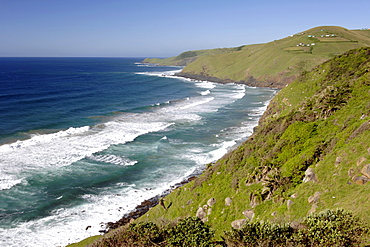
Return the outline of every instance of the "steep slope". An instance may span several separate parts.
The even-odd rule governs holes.
[[[244,219],[261,220],[269,220],[275,222],[291,222],[302,218],[312,212],[338,208],[348,209],[370,224],[370,103],[370,48],[362,48],[347,52],[328,61],[308,72],[303,73],[297,80],[280,91],[271,102],[254,133],[246,142],[214,164],[210,164],[201,176],[182,187],[176,189],[162,201],[165,206],[157,206],[141,217],[138,221],[152,221],[160,224],[184,217],[196,215],[216,229],[217,236],[230,229],[232,224]]]
[[[210,80],[218,82],[238,82],[253,86],[261,86],[281,88],[296,79],[299,74],[305,70],[309,70],[336,55],[341,54],[349,50],[366,46],[370,46],[370,30],[349,30],[341,27],[329,26],[318,27],[278,40],[263,44],[248,45],[235,48],[194,51],[183,53],[176,57],[162,60],[143,60],[146,62],[164,64],[187,65],[179,75],[195,79]]]

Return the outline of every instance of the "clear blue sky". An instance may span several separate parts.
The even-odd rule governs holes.
[[[0,0],[0,56],[95,56],[118,57],[165,57],[177,55],[183,51],[223,47],[233,47],[248,44],[263,43],[282,38],[317,26],[328,25],[341,26],[350,29],[356,29],[370,27],[370,0],[364,0],[257,0],[118,0]]]

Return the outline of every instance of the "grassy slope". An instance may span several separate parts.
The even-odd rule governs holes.
[[[334,56],[349,50],[365,46],[370,46],[370,30],[360,30],[352,31],[341,27],[327,26],[317,27],[289,37],[264,44],[251,45],[235,48],[196,51],[184,53],[176,57],[163,60],[145,60],[148,62],[170,64],[187,65],[182,72],[187,75],[199,75],[218,78],[227,81],[245,82],[252,78],[265,86],[282,87],[296,78],[296,76],[305,70],[309,70]],[[316,43],[312,46],[296,46],[301,43],[306,44]],[[188,54],[187,60],[180,60]],[[321,35],[330,35],[330,37],[321,37]],[[316,37],[307,37],[310,35]]]
[[[159,206],[153,208],[138,220],[160,223],[171,221],[186,216],[194,216],[199,208],[206,204],[210,198],[215,198],[216,202],[207,218],[219,237],[225,231],[230,229],[232,221],[245,218],[242,212],[246,210],[253,210],[255,219],[267,219],[277,222],[295,221],[302,218],[317,206],[316,211],[338,207],[351,210],[370,224],[370,203],[368,196],[370,192],[370,182],[362,185],[356,184],[353,179],[361,175],[361,168],[370,162],[370,48],[363,48],[338,57],[302,75],[298,80],[281,90],[272,101],[254,134],[243,144],[212,165],[197,179],[182,187],[177,189],[165,198],[164,203],[171,206],[166,210]],[[304,173],[309,167],[313,169],[317,177],[317,182],[303,182]],[[320,194],[317,204],[309,203],[308,198],[318,192]],[[233,200],[230,206],[224,205],[227,196]],[[288,207],[289,199],[293,204]]]

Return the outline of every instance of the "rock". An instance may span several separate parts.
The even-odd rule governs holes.
[[[341,157],[338,156],[335,161],[335,166],[338,167],[342,160]]]
[[[261,197],[257,195],[251,195],[250,198],[250,206],[253,208],[260,204],[261,200]]]
[[[289,197],[293,198],[293,199],[298,197],[298,194],[296,193],[293,194]]]
[[[311,208],[308,212],[309,214],[312,213],[316,212],[317,207],[318,207],[316,203],[314,203],[311,207]]]
[[[354,177],[353,180],[355,183],[356,184],[361,185],[366,184],[369,180],[370,182],[370,179],[366,177],[362,176],[358,176],[360,177]]]
[[[348,175],[349,177],[353,177],[354,173],[355,175],[355,170],[354,172],[353,168],[350,168],[348,171]]]
[[[232,199],[230,197],[226,197],[228,198],[225,198],[225,206],[230,206],[232,202]]]
[[[196,213],[196,217],[197,217],[202,220],[206,217],[206,213],[204,209],[205,208],[199,207]]]
[[[254,215],[255,215],[253,210],[249,209],[242,212],[242,213],[246,218],[250,220],[253,219]]]
[[[370,178],[370,164],[365,165],[361,170],[361,173],[368,178]]]
[[[308,200],[308,201],[310,204],[314,204],[318,202],[319,200],[320,194],[322,193],[318,192],[314,192],[316,193],[314,195],[309,197]]]
[[[357,166],[362,166],[366,161],[367,163],[367,159],[365,157],[361,157],[357,162],[357,164],[356,162]]]
[[[291,205],[295,203],[291,200],[287,200],[287,206],[289,210],[291,206]]]
[[[240,219],[233,221],[231,224],[231,226],[235,229],[241,229],[243,227],[247,220],[245,219]]]
[[[216,203],[216,199],[215,198],[211,198],[207,201],[207,205],[210,207],[211,207]]]
[[[313,182],[317,182],[317,179],[315,174],[312,168],[308,168],[305,172],[305,176],[303,180],[303,182],[308,182],[312,181]]]

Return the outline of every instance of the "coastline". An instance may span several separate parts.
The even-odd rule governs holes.
[[[161,194],[155,196],[149,199],[143,201],[138,205],[137,205],[133,211],[127,213],[121,217],[122,218],[115,222],[110,222],[106,223],[106,230],[101,230],[98,232],[102,233],[106,233],[110,231],[125,225],[129,224],[134,220],[145,214],[147,212],[153,207],[159,204],[160,200],[164,197],[171,193],[174,190],[184,185],[197,178],[201,173],[193,174],[191,175],[187,178],[180,182],[175,184],[176,185],[171,186],[171,188],[165,191]]]
[[[260,81],[253,77],[253,76],[249,77],[246,81],[235,81],[228,79],[221,79],[216,77],[201,75],[185,73],[179,72],[180,73],[175,73],[174,76],[181,77],[193,80],[206,81],[208,81],[222,84],[233,83],[240,84],[252,87],[263,87],[275,89],[280,89],[286,86],[291,81],[287,81],[279,82],[273,80],[271,81]]]
[[[125,214],[118,220],[114,222],[109,222],[105,223],[106,227],[106,230],[100,230],[99,233],[107,233],[110,231],[125,225],[129,224],[149,211],[153,207],[159,204],[160,200],[171,193],[174,190],[190,182],[198,177],[205,171],[206,167],[202,169],[197,171],[190,175],[182,181],[171,186],[171,188],[164,191],[162,193],[150,198],[143,201],[139,204],[131,211]],[[229,80],[224,80],[214,77],[210,77],[198,75],[192,75],[180,72],[183,70],[170,71],[170,74],[159,73],[153,74],[154,76],[167,77],[181,78],[193,81],[199,81],[216,83],[223,84],[227,84],[232,83],[245,85],[251,87],[262,87],[280,90],[280,87],[272,87],[268,82],[269,86],[261,86],[258,81],[254,79],[250,79],[249,83],[245,82],[237,82]],[[238,148],[239,144],[232,147],[232,149]],[[257,124],[253,129],[259,125]]]

